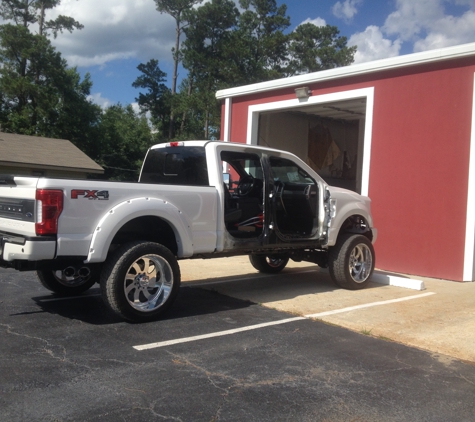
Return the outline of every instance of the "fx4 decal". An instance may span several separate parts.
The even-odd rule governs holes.
[[[101,191],[95,190],[90,190],[75,189],[71,190],[71,198],[73,199],[77,199],[82,198],[92,200],[108,200],[109,198],[109,192],[105,190]]]

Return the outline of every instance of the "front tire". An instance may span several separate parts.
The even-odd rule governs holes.
[[[66,275],[65,273],[67,269],[61,270],[44,269],[35,271],[40,282],[44,287],[53,292],[63,296],[73,296],[81,294],[91,288],[95,283],[99,281],[100,273],[99,267],[89,268],[90,272],[86,275],[79,275],[76,270],[75,275]]]
[[[374,270],[375,262],[375,258],[373,245],[368,238],[362,235],[347,234],[341,236],[338,240],[335,246],[332,247],[329,252],[329,269],[331,277],[336,284],[341,287],[350,290],[356,290],[365,288],[368,284],[371,276]]]
[[[177,260],[170,250],[158,243],[146,242],[131,242],[118,249],[106,262],[101,278],[101,290],[104,301],[112,311],[124,319],[135,322],[144,322],[154,320],[171,306],[177,296],[180,285],[180,272]]]
[[[289,260],[288,256],[281,254],[266,255],[256,254],[249,255],[249,259],[253,267],[259,271],[265,273],[275,274],[283,270],[286,266]]]

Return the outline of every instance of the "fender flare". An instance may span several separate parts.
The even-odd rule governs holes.
[[[113,239],[119,230],[128,222],[136,218],[147,216],[153,216],[161,218],[167,222],[171,227],[175,235],[178,250],[177,254],[179,258],[193,256],[192,232],[191,227],[182,211],[181,211],[174,205],[166,200],[155,198],[142,197],[127,200],[114,206],[100,220],[94,231],[90,245],[86,262],[91,263],[104,262],[106,258]]]
[[[350,204],[345,204],[342,208],[338,210],[336,217],[332,220],[331,225],[329,231],[328,238],[327,242],[325,246],[331,246],[335,245],[342,226],[345,221],[349,218],[353,216],[359,216],[363,217],[366,221],[368,225],[369,229],[373,230],[373,223],[371,215],[368,211],[366,207],[363,203],[354,203]]]

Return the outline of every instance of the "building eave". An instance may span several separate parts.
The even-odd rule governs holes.
[[[217,91],[216,96],[217,99],[224,99],[288,88],[293,88],[304,85],[363,75],[382,71],[391,70],[448,60],[458,59],[471,56],[475,56],[475,43],[470,43],[461,45],[405,55],[343,67],[269,81]]]

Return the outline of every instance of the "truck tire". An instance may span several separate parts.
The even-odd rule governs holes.
[[[273,274],[282,271],[286,266],[290,258],[284,254],[263,255],[261,254],[252,254],[248,256],[253,267],[260,272]]]
[[[101,277],[101,290],[104,301],[112,311],[124,319],[135,322],[144,322],[153,320],[166,311],[175,300],[180,288],[180,271],[177,260],[170,250],[158,243],[139,241],[126,243],[107,259]]]
[[[100,271],[99,267],[90,268],[86,267],[81,267],[87,269],[88,273],[80,275],[76,270],[74,275],[66,275],[68,269],[73,267],[69,267],[62,270],[57,270],[47,269],[37,270],[36,273],[39,280],[42,285],[49,290],[60,295],[67,296],[74,296],[82,293],[89,289],[97,282],[99,282]],[[87,272],[84,269],[83,272]]]
[[[374,249],[372,244],[368,238],[362,235],[346,234],[340,237],[335,245],[329,251],[329,269],[331,277],[336,284],[341,287],[350,290],[355,290],[362,289],[368,285],[371,276],[374,270],[375,260]]]

